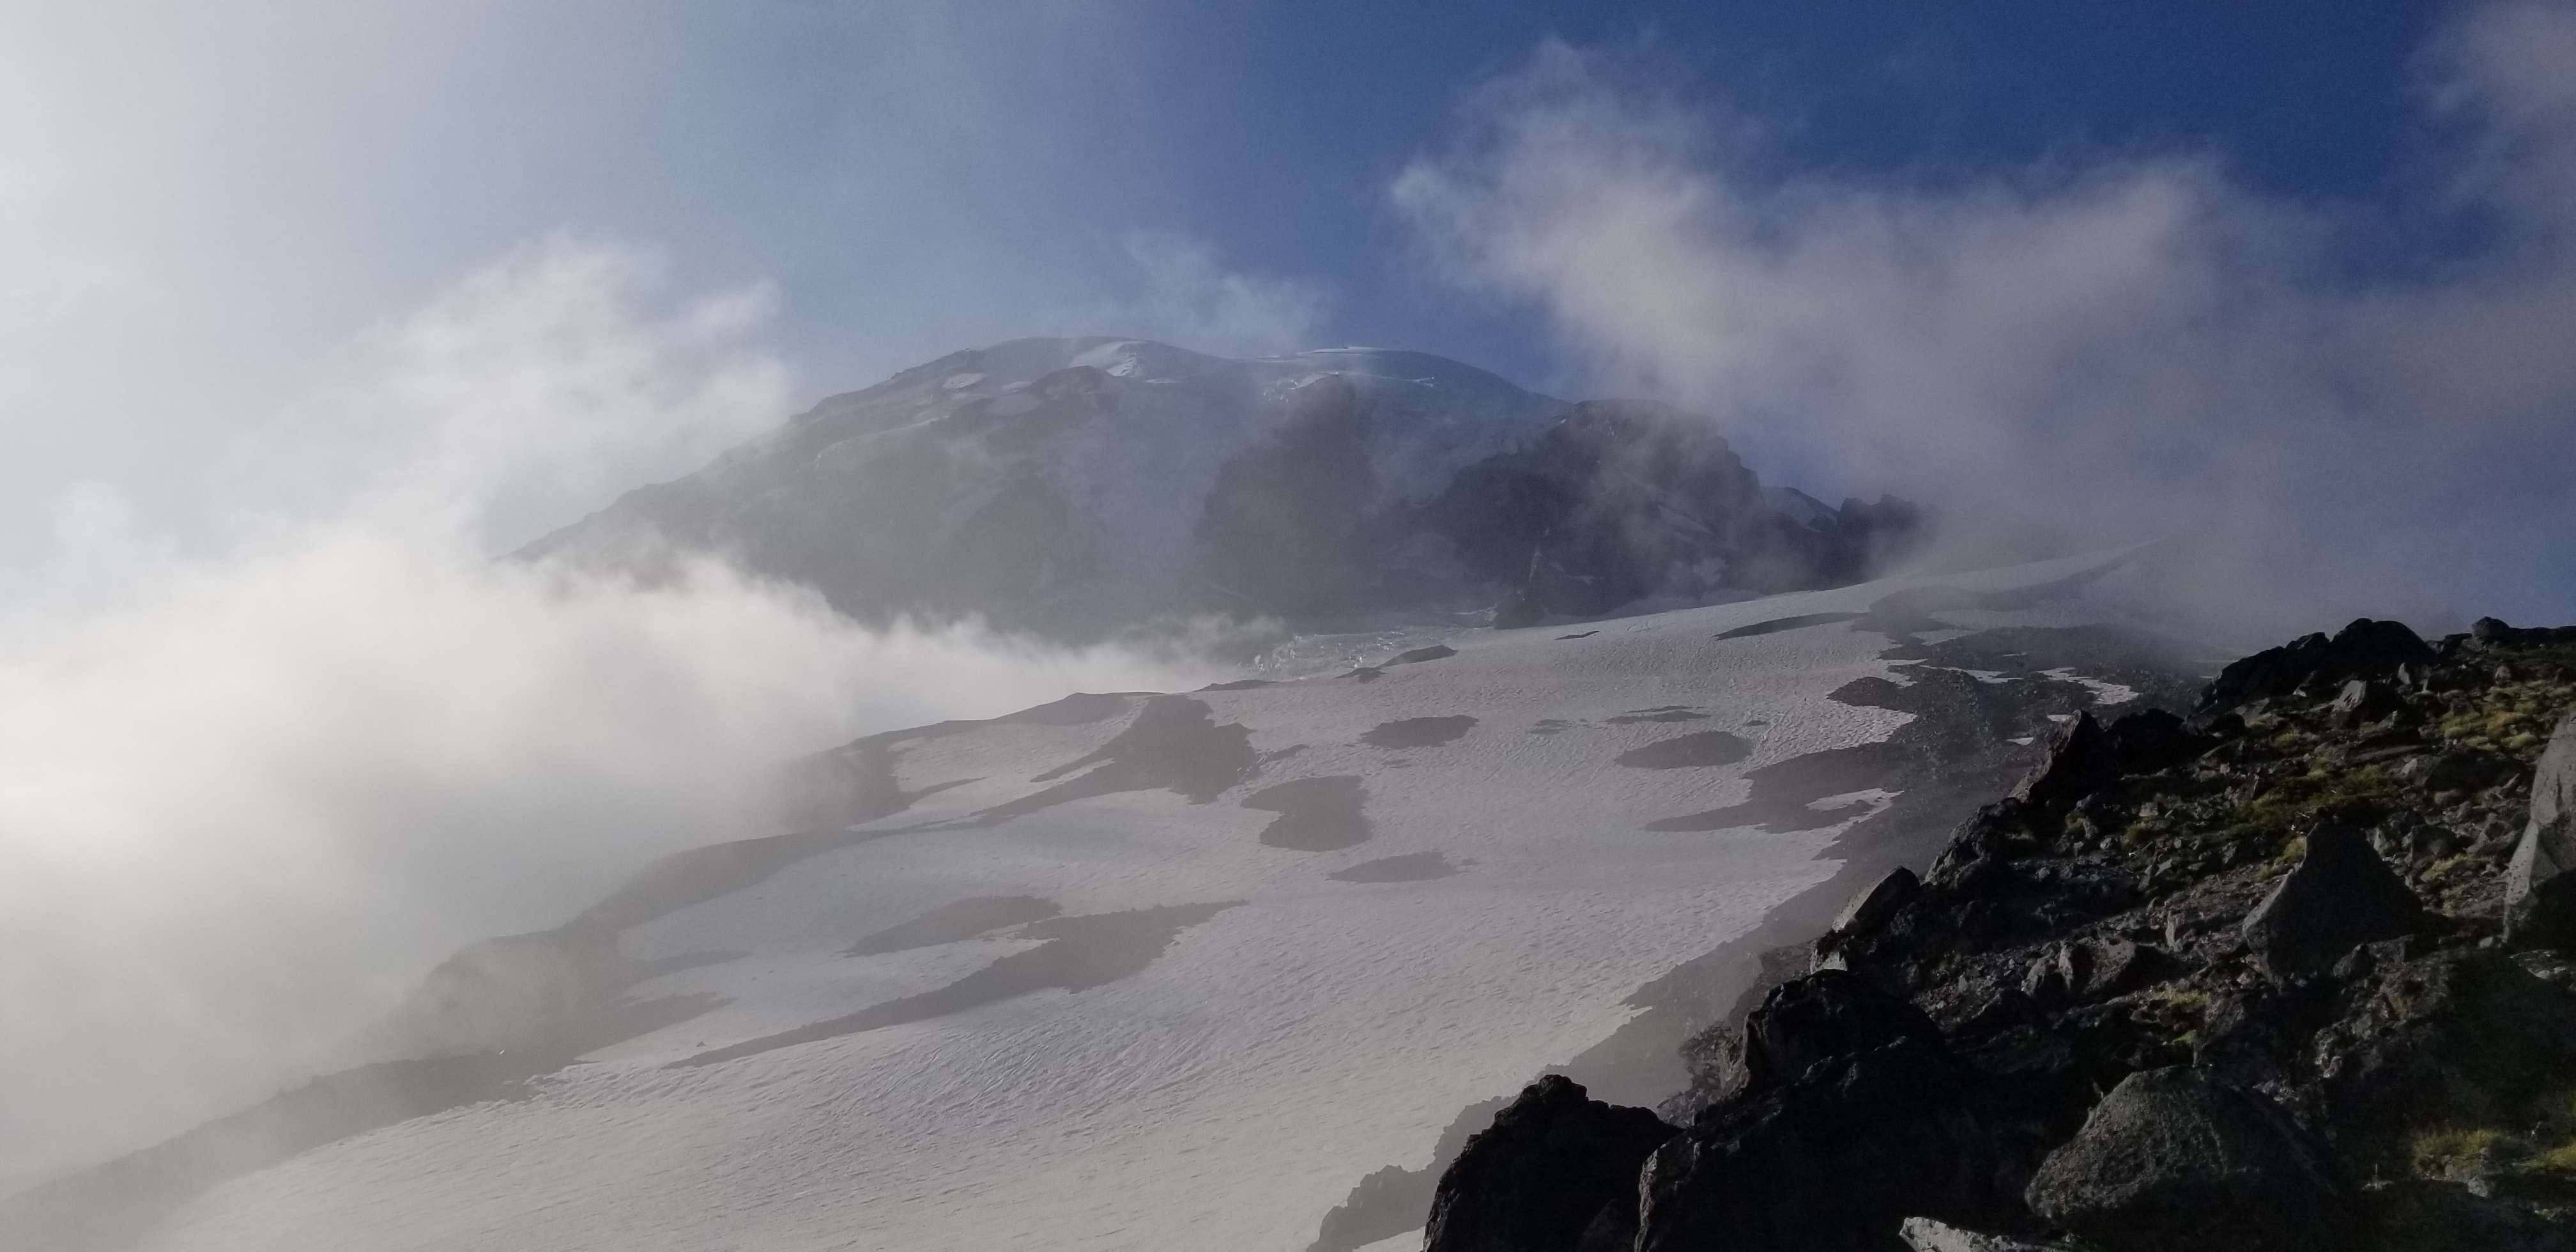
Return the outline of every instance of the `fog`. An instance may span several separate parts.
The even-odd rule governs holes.
[[[2427,606],[2470,614],[2576,619],[2576,503],[2567,469],[2576,453],[2576,46],[2576,7],[2528,2],[2470,9],[2424,58],[2419,91],[2432,151],[2414,174],[2414,221],[2332,204],[2282,203],[2249,190],[2208,153],[2066,151],[2036,167],[1866,179],[1834,170],[1782,170],[1759,119],[1684,98],[1637,50],[1543,47],[1530,64],[1471,97],[1455,145],[1414,162],[1391,190],[1432,266],[1465,290],[1541,309],[1575,358],[1615,388],[1664,397],[1713,415],[1765,473],[1902,493],[1944,505],[1971,547],[2044,535],[2075,546],[2190,532],[2214,555],[2200,589],[2247,603],[2305,582],[2325,600],[2391,614]]]
[[[463,942],[558,924],[656,854],[775,830],[771,783],[783,761],[872,729],[1012,710],[1075,690],[1167,689],[1200,680],[1187,663],[1118,652],[1039,649],[968,627],[867,632],[831,615],[814,597],[700,562],[673,584],[644,587],[489,558],[488,529],[507,501],[588,493],[644,461],[727,444],[788,410],[787,371],[760,343],[768,300],[761,289],[674,294],[647,252],[566,238],[531,247],[466,277],[413,314],[339,353],[308,396],[226,453],[214,528],[176,537],[150,528],[110,494],[93,493],[65,509],[53,556],[0,601],[0,1004],[1,1175],[31,1177],[164,1136],[331,1065],[344,1039]]]

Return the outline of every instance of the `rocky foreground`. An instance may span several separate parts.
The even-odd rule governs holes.
[[[2431,646],[2397,623],[2362,621],[2230,664],[2186,716],[2147,710],[2103,726],[2078,717],[2029,779],[1959,829],[1925,875],[1899,869],[1852,901],[1826,935],[1770,964],[1787,974],[1748,1014],[1687,1044],[1693,1086],[1660,1111],[1611,1107],[1560,1076],[1532,1085],[1471,1142],[1441,1180],[1427,1233],[1429,1252],[2169,1250],[2576,1250],[2576,873],[2576,629],[2518,630],[2490,620]]]

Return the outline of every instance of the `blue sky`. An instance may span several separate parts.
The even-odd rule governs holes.
[[[206,471],[347,369],[354,349],[480,268],[553,238],[612,244],[659,258],[661,298],[759,284],[775,308],[757,338],[791,370],[794,405],[958,347],[1023,333],[1118,329],[1229,350],[1349,341],[1438,351],[1567,394],[1646,389],[1715,413],[1759,467],[1822,492],[1960,490],[1893,445],[1869,453],[1822,408],[1857,400],[1677,374],[1671,353],[1607,322],[1585,275],[1523,270],[1462,230],[1461,201],[1397,203],[1408,170],[1468,185],[1499,159],[1551,48],[1580,60],[1582,87],[1640,155],[1773,223],[1728,245],[1760,251],[1844,206],[1906,202],[1920,250],[1927,219],[2006,201],[2061,216],[2100,184],[2170,192],[2202,226],[2171,226],[2212,274],[2225,247],[2259,255],[2265,290],[2221,292],[2172,327],[2260,305],[2267,325],[2360,317],[2345,288],[2418,282],[2549,235],[2464,177],[2503,127],[2457,100],[2479,90],[2446,49],[2495,10],[2564,18],[2567,5],[1477,4],[1119,2],[925,5],[608,3],[334,6],[284,1],[231,7],[19,3],[0,13],[0,569],[43,559],[65,496],[100,487],[184,539],[203,523]],[[2542,584],[2506,553],[2429,595],[2576,616],[2576,596]],[[2293,385],[2267,378],[2191,402],[2211,410],[2370,389],[2323,366]],[[496,543],[579,512],[616,483],[589,482],[504,509]],[[2188,438],[2085,452],[2191,475],[2189,444],[2219,419],[2199,411]],[[617,463],[621,475],[668,477],[704,451],[685,440]],[[2519,483],[2509,456],[2486,463],[2495,480],[2565,516],[2553,488]],[[1960,404],[2073,386],[2013,377]],[[2496,437],[2509,449],[2539,422],[2527,395]],[[2277,500],[2299,488],[2275,474],[2228,497]],[[2488,483],[2463,469],[2437,491],[2477,498]],[[2302,543],[2354,519],[2301,515]],[[2154,304],[2174,293],[2125,289],[2107,300]],[[2161,423],[2144,410],[2068,422]]]

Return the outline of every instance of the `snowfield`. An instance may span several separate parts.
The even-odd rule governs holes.
[[[345,1138],[209,1188],[173,1213],[142,1245],[177,1252],[263,1249],[1096,1249],[1303,1249],[1363,1176],[1389,1165],[1423,1169],[1459,1111],[1584,1057],[1645,1012],[1631,993],[1755,929],[1795,900],[1808,912],[1840,903],[1843,836],[1904,802],[1894,777],[1808,783],[1787,808],[1749,804],[1765,766],[1782,777],[1887,740],[1921,715],[1886,707],[1958,665],[1939,647],[1980,638],[1887,604],[1953,605],[1982,627],[2031,626],[1961,690],[2026,690],[2031,706],[1961,734],[1987,771],[2026,763],[2049,710],[2088,708],[2133,680],[2029,644],[2109,617],[2083,581],[2102,562],[2066,561],[1970,576],[1888,582],[1576,625],[1449,636],[1454,655],[1236,689],[1067,701],[1044,715],[881,737],[877,753],[910,803],[759,880],[622,927],[618,951],[659,971],[624,992],[694,1012],[532,1081],[524,1098],[474,1103]],[[1864,842],[1879,862],[1925,856],[1948,810]],[[1678,1085],[1678,1069],[1628,1080]]]

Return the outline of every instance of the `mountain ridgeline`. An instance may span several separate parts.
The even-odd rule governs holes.
[[[1601,614],[1643,601],[1668,604],[1856,583],[1908,545],[1921,529],[1916,508],[1894,498],[1829,507],[1795,490],[1764,486],[1705,418],[1641,400],[1568,403],[1522,390],[1492,375],[1428,355],[1349,348],[1235,362],[1132,339],[1019,340],[944,357],[865,390],[828,399],[780,429],[677,481],[643,488],[522,552],[653,574],[688,552],[721,552],[756,572],[817,587],[839,611],[862,620],[983,618],[1001,627],[1075,641],[1097,638],[1161,618],[1216,613],[1312,626],[1382,613],[1486,614],[1499,626]]]

